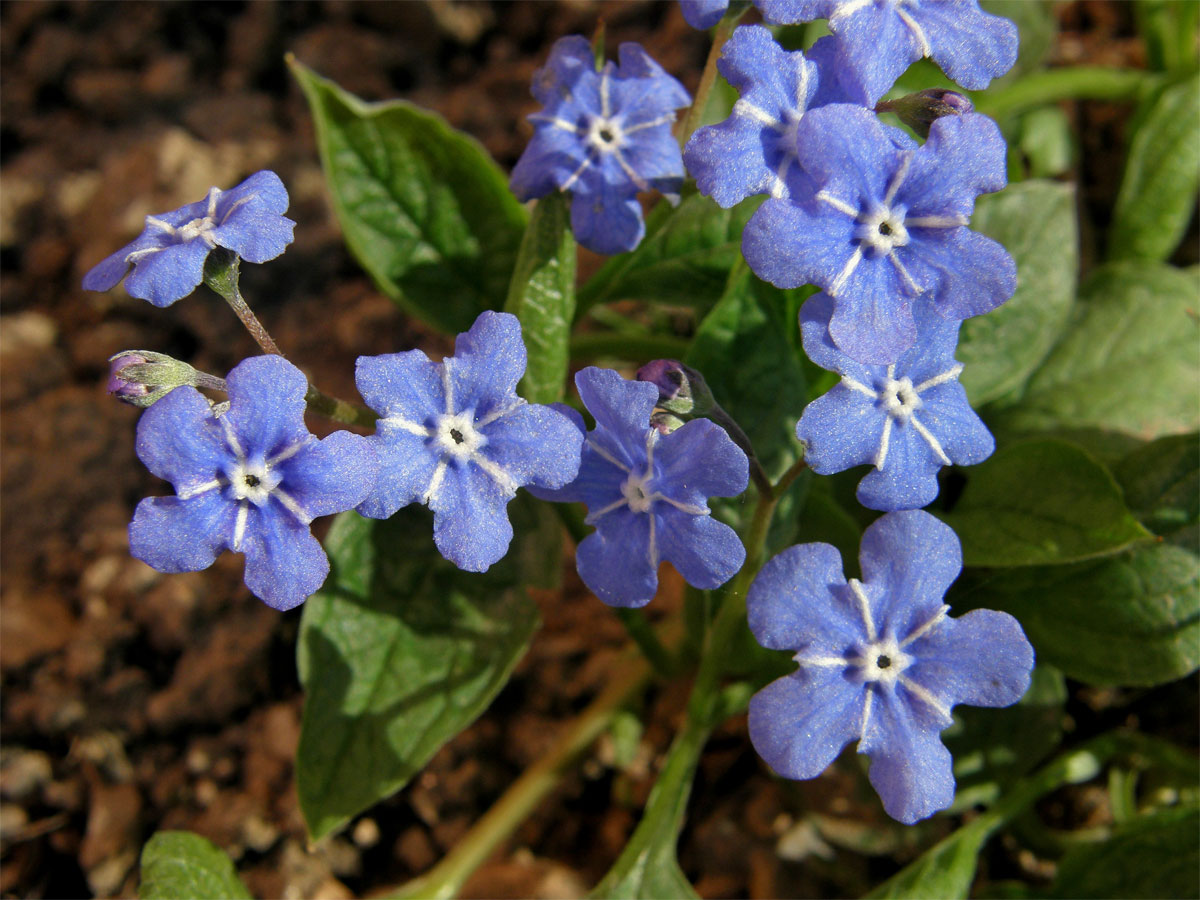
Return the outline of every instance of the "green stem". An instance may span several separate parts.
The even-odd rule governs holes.
[[[1161,76],[1141,70],[1108,68],[1095,66],[1080,66],[1053,69],[1029,74],[1005,88],[972,94],[972,99],[978,111],[997,117],[1023,111],[1030,108],[1063,100],[1080,100],[1084,99],[1116,101],[1133,100],[1162,81]]]
[[[239,282],[240,258],[230,250],[218,249],[210,253],[205,265],[204,280],[207,285],[227,302],[262,350],[267,354],[283,355],[267,331],[254,314],[240,293]]]
[[[601,358],[612,358],[636,362],[662,358],[678,359],[685,355],[689,347],[689,340],[671,336],[655,335],[642,336],[619,333],[597,332],[587,332],[573,335],[570,341],[570,354],[572,362],[592,361]]]
[[[369,428],[375,427],[378,415],[367,408],[327,395],[310,383],[305,398],[309,410],[337,422]]]
[[[723,17],[717,25],[703,72],[692,104],[690,108],[682,130],[679,135],[679,142],[681,146],[685,145],[694,131],[701,125],[706,106],[717,75],[717,62],[724,44],[732,33],[737,21],[744,11],[743,7],[736,10],[732,10]]]
[[[527,769],[439,863],[424,875],[403,886],[391,897],[451,898],[457,895],[468,878],[508,837],[545,797],[554,789],[558,782],[609,725],[616,713],[646,687],[650,679],[650,668],[639,658],[630,656],[627,661],[615,668],[615,677],[604,690],[565,730],[548,753]]]

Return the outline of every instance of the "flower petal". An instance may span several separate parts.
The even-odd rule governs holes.
[[[422,500],[430,486],[441,455],[430,451],[425,439],[392,426],[381,425],[378,433],[371,438],[379,463],[378,474],[370,491],[356,509],[361,515],[371,518],[388,518],[403,506]]]
[[[904,674],[942,699],[947,706],[962,703],[978,706],[1001,707],[1016,703],[1029,688],[1034,660],[1034,651],[1015,618],[1004,612],[980,609],[958,618],[946,618],[910,645],[907,652],[917,660]]]
[[[245,554],[245,583],[252,592],[271,607],[282,611],[296,607],[320,588],[329,572],[329,561],[321,545],[311,534],[307,525],[300,523],[275,500],[262,509],[251,504],[241,549]]]
[[[655,484],[669,485],[670,498],[688,504],[706,507],[707,498],[712,496],[731,497],[741,493],[748,487],[748,460],[744,451],[734,443],[721,426],[707,419],[694,419],[672,432],[661,436],[655,444],[655,458],[658,463]]]
[[[870,509],[885,510],[913,510],[926,506],[936,498],[939,490],[937,474],[944,464],[911,421],[906,423],[894,423],[890,430],[886,457],[882,468],[873,468],[860,482],[856,495],[860,503]],[[926,410],[922,408],[917,414],[917,420],[924,424]]]
[[[399,417],[417,425],[428,426],[431,418],[447,412],[440,364],[433,364],[421,350],[411,350],[402,352],[372,356],[359,356],[356,362],[355,380],[357,388],[369,407],[383,417]]]
[[[658,558],[651,559],[650,534],[650,515],[631,513],[627,507],[610,513],[601,520],[596,532],[584,539],[577,547],[576,562],[578,572],[585,585],[602,601],[612,606],[639,607],[649,603],[657,591]]]
[[[507,514],[507,506],[513,494],[503,488],[488,474],[473,463],[460,466],[452,465],[447,467],[440,486],[430,499],[429,506],[434,512],[434,541],[442,555],[461,569],[482,573],[506,554],[513,535],[513,530]]]
[[[1006,144],[995,122],[983,114],[973,113],[961,116],[943,116],[933,122],[927,142],[913,157],[911,167],[897,194],[897,201],[907,207],[909,217],[971,215],[977,195],[1001,190],[1007,183],[1006,160]]]
[[[791,779],[809,779],[821,774],[838,755],[844,746],[858,735],[865,692],[862,685],[847,680],[840,669],[824,668],[809,668],[772,682],[750,699],[748,727],[751,740],[756,750],[777,774]]]
[[[1002,245],[978,233],[959,227],[916,239],[899,254],[915,280],[929,288],[930,299],[940,314],[949,319],[959,320],[991,311],[1009,299],[1016,290],[1017,278],[1015,262]]]
[[[833,284],[854,252],[853,235],[855,223],[851,217],[831,208],[782,200],[767,199],[751,217],[743,232],[742,247],[747,263],[757,276],[779,287],[790,288],[809,283],[821,285]]]
[[[233,533],[236,505],[227,501],[219,490],[213,490],[187,500],[170,497],[145,498],[139,503],[129,528],[130,554],[161,572],[173,573],[199,571],[211,565],[222,550],[226,548]]]
[[[547,488],[560,488],[574,480],[578,474],[584,435],[574,422],[557,410],[547,406],[524,404],[484,427],[483,432],[489,442],[481,451],[483,456],[492,461],[519,485],[536,485]]]
[[[712,590],[725,583],[741,569],[746,555],[741,541],[733,529],[707,515],[698,516],[674,508],[661,502],[655,504],[652,514],[657,515],[656,538],[659,558],[670,562],[691,586],[704,590]]]
[[[931,48],[931,57],[953,81],[970,90],[986,89],[991,80],[1008,72],[1017,60],[1018,34],[1015,24],[1008,19],[982,12],[976,3],[943,4],[927,3],[912,8],[911,16],[925,28]]]
[[[828,328],[835,306],[835,300],[823,291],[809,298],[801,308],[800,321],[803,349],[810,360],[820,367],[849,377],[868,387],[872,386],[879,372],[877,368],[870,367],[853,359],[840,350],[829,335]]]
[[[221,476],[231,456],[219,427],[213,418],[210,402],[191,386],[181,386],[171,391],[143,412],[137,427],[136,451],[139,458],[153,474],[172,483],[178,493],[186,493]]]
[[[587,366],[576,374],[575,382],[584,405],[596,420],[597,429],[588,437],[594,441],[598,432],[608,432],[614,442],[626,447],[644,447],[651,413],[658,400],[658,389],[651,383],[625,380],[614,370]],[[641,457],[644,462],[644,452]]]
[[[487,310],[479,315],[468,331],[457,336],[454,356],[442,362],[448,369],[452,387],[454,412],[474,409],[478,419],[508,408],[518,401],[515,389],[527,366],[527,355],[518,318],[512,314]]]
[[[857,750],[870,756],[869,779],[879,794],[886,813],[904,824],[912,824],[950,806],[954,799],[955,787],[951,755],[940,740],[939,731],[950,724],[898,684],[895,690],[876,690],[868,725]]]
[[[243,360],[229,372],[226,378],[231,405],[223,417],[231,428],[247,458],[270,458],[300,443],[306,443],[313,438],[304,423],[305,397],[308,387],[308,380],[301,371],[280,355],[264,355]]]
[[[945,593],[962,569],[961,545],[953,530],[934,516],[921,510],[892,512],[879,518],[866,529],[861,542],[859,559],[864,581],[869,589],[876,621],[891,628],[895,635],[909,635],[917,623],[927,621],[940,607]]]
[[[823,655],[840,655],[848,648],[862,641],[865,637],[861,616],[846,600],[846,584],[841,557],[836,548],[823,542],[791,546],[768,561],[755,578],[747,594],[748,625],[759,643],[766,648],[795,651],[814,648]]]
[[[189,242],[174,244],[139,259],[135,262],[133,271],[125,278],[125,289],[131,296],[146,300],[158,307],[165,307],[192,293],[202,280],[204,264],[211,248],[201,240],[194,240]]]
[[[587,181],[588,189],[584,189],[584,180],[580,179],[574,193],[571,209],[571,226],[576,240],[586,248],[603,255],[614,255],[632,250],[640,243],[645,231],[641,207],[635,195],[635,188],[631,181],[620,187],[609,186],[601,177]]]
[[[705,30],[716,24],[724,15],[728,7],[729,0],[680,0],[680,8],[684,18],[691,27],[700,30]]]
[[[920,421],[939,441],[948,457],[957,465],[972,465],[981,462],[994,452],[995,440],[988,428],[970,406],[965,389],[958,381],[951,381],[928,389],[920,394],[924,404],[918,413]]]
[[[337,431],[322,440],[313,442],[301,452],[279,464],[283,477],[280,486],[311,518],[337,513],[353,508],[365,500],[374,488],[379,469],[379,460],[372,443],[368,438],[345,431]]]
[[[805,445],[805,460],[816,474],[826,475],[844,471],[855,466],[873,463],[877,455],[883,431],[888,417],[872,399],[839,383],[806,406],[796,427],[797,438]]]

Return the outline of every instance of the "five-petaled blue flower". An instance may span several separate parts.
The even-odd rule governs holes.
[[[321,586],[329,570],[328,558],[308,528],[313,518],[352,509],[369,493],[379,464],[366,438],[341,430],[319,441],[303,424],[307,378],[280,355],[245,359],[227,375],[229,403],[214,405],[192,386],[177,387],[144,412],[137,427],[137,455],[154,474],[174,484],[176,496],[142,499],[128,531],[132,555],[162,572],[187,572],[207,568],[224,548],[245,554],[245,582],[253,593],[275,609],[286,610],[298,605]]]
[[[874,366],[856,362],[833,345],[827,333],[834,302],[822,293],[807,300],[800,317],[804,350],[813,363],[842,375],[839,383],[805,408],[795,432],[806,448],[805,459],[816,474],[831,474],[868,463],[875,467],[859,484],[857,495],[862,505],[879,510],[915,509],[929,504],[938,494],[937,473],[943,465],[975,465],[994,451],[994,437],[971,408],[958,377],[964,367],[953,358],[960,324],[943,319],[923,304],[916,306],[917,343],[893,365]]]
[[[840,78],[859,104],[872,107],[912,62],[930,56],[953,81],[970,90],[985,89],[991,80],[1009,71],[1017,58],[1018,32],[1012,21],[982,12],[977,0],[756,0],[765,20],[773,24],[798,23],[825,17],[839,44]]]
[[[374,491],[357,509],[365,516],[387,519],[399,508],[419,500],[434,511],[434,540],[441,554],[463,570],[484,571],[504,556],[514,533],[505,508],[520,486],[562,487],[578,473],[582,437],[569,419],[549,406],[528,404],[514,392],[528,362],[518,319],[511,314],[483,311],[469,331],[457,337],[454,356],[434,364],[420,349],[357,359],[356,385],[369,406],[380,415],[372,440],[382,464]]]
[[[163,308],[192,293],[202,280],[205,261],[214,247],[226,247],[248,262],[263,263],[280,255],[292,241],[295,222],[282,215],[290,205],[287,191],[276,173],[264,169],[227,192],[213,186],[205,199],[157,216],[146,216],[146,226],[141,235],[91,269],[83,280],[84,290],[107,291],[123,279],[132,264],[134,270],[126,279],[127,293]]]
[[[749,733],[756,750],[779,775],[797,780],[817,777],[851,740],[859,739],[858,752],[871,756],[869,777],[890,816],[908,825],[952,804],[955,787],[951,759],[938,734],[952,723],[951,708],[958,703],[998,707],[1015,704],[1028,688],[1035,654],[1016,619],[1004,612],[979,609],[957,619],[949,618],[942,596],[961,570],[961,547],[952,529],[928,513],[919,510],[887,513],[865,530],[860,551],[861,580],[844,578],[840,553],[827,543],[792,546],[765,564],[746,596],[750,628],[764,648],[794,651],[799,670],[764,687],[749,703]]]
[[[1015,262],[1000,244],[967,228],[977,194],[999,190],[1006,184],[1004,141],[993,121],[977,113],[939,118],[932,124],[928,141],[916,150],[899,145],[869,110],[845,104],[833,104],[807,113],[798,126],[797,143],[799,163],[814,180],[810,195],[786,200],[768,199],[747,224],[742,240],[746,260],[757,275],[781,288],[816,283],[836,301],[829,328],[834,343],[850,357],[873,365],[894,363],[917,340],[912,304],[920,296],[947,319],[958,320],[990,311],[1012,296],[1016,286]]]
[[[753,194],[768,193],[777,199],[793,196],[793,180],[805,178],[796,158],[796,131],[806,110],[837,102],[848,102],[834,75],[832,38],[822,38],[806,53],[785,51],[763,26],[745,26],[737,28],[722,50],[717,69],[741,94],[726,121],[697,129],[682,153],[688,170],[695,177],[699,190],[727,209]]]
[[[559,491],[533,491],[544,500],[585,503],[589,511],[586,521],[597,529],[576,548],[577,569],[584,583],[606,604],[633,608],[647,604],[656,594],[659,562],[670,561],[690,585],[713,590],[740,570],[746,553],[734,530],[711,517],[707,502],[709,496],[735,496],[748,485],[748,459],[719,426],[707,419],[695,419],[667,434],[650,425],[650,417],[660,393],[650,382],[628,381],[612,370],[589,367],[579,371],[575,380],[583,403],[595,418],[596,428],[587,434],[577,480]],[[585,430],[581,415],[570,410],[581,437]]]
[[[608,62],[598,73],[590,44],[581,36],[567,36],[556,41],[546,65],[534,74],[531,93],[545,108],[529,116],[536,133],[513,170],[510,185],[521,200],[544,196],[556,190],[572,192],[571,224],[577,242],[596,252],[610,255],[634,249],[645,232],[637,192],[655,189],[676,200],[684,174],[680,149],[671,132],[676,109],[690,105],[688,92],[635,43],[622,43],[619,49],[619,68]]]

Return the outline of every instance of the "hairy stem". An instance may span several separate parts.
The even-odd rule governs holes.
[[[375,426],[378,416],[372,410],[326,394],[310,383],[305,398],[309,410],[339,423],[370,428]]]
[[[209,254],[204,270],[204,283],[226,301],[259,346],[266,354],[283,355],[265,328],[259,321],[242,296],[239,287],[239,274],[240,258],[231,251],[219,247]]]

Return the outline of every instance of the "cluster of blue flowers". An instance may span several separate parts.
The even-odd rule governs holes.
[[[688,92],[634,43],[620,46],[620,64],[597,67],[591,45],[581,36],[562,38],[534,78],[534,137],[512,173],[512,189],[522,200],[570,191],[572,230],[579,243],[605,255],[632,250],[645,234],[638,194],[653,189],[677,200],[687,166],[700,191],[725,208],[759,193],[768,197],[745,228],[742,251],[753,272],[780,287],[819,286],[800,312],[803,347],[811,361],[841,376],[833,389],[804,408],[795,431],[818,475],[870,464],[857,492],[864,506],[887,512],[863,534],[860,580],[843,578],[839,553],[826,543],[792,547],[765,565],[748,592],[749,626],[764,647],[793,651],[799,671],[766,687],[750,704],[750,733],[757,750],[779,774],[799,779],[817,776],[851,739],[872,758],[870,776],[891,816],[911,823],[951,804],[954,789],[949,757],[938,736],[956,703],[998,706],[1015,702],[1028,687],[1033,651],[1014,618],[985,610],[952,620],[941,598],[961,568],[959,544],[948,527],[920,509],[935,499],[942,466],[980,462],[994,450],[993,438],[968,403],[954,355],[961,321],[1002,304],[1016,289],[1015,264],[1001,246],[968,228],[976,197],[1005,185],[1005,146],[996,125],[962,101],[930,124],[924,144],[879,120],[873,106],[910,62],[928,55],[963,86],[980,89],[1012,65],[1017,47],[1012,24],[979,11],[976,0],[756,0],[771,24],[827,18],[831,33],[806,52],[783,50],[767,27],[739,27],[724,48],[718,68],[741,95],[726,121],[696,130],[681,153],[671,128]],[[370,437],[339,431],[320,441],[303,425],[309,383],[297,368],[277,354],[244,360],[223,381],[154,361],[164,380],[132,386],[124,374],[152,365],[139,351],[114,363],[114,391],[149,406],[138,426],[137,454],[151,471],[173,484],[175,496],[143,499],[130,526],[131,553],[165,573],[203,569],[225,548],[245,555],[245,583],[278,610],[295,607],[322,585],[330,564],[308,527],[316,517],[352,509],[383,519],[414,502],[431,508],[439,552],[463,570],[483,572],[507,553],[513,534],[506,507],[521,486],[547,501],[585,503],[594,532],[578,544],[576,562],[581,579],[604,603],[624,607],[644,606],[657,592],[659,564],[668,560],[695,588],[716,589],[743,568],[747,554],[734,529],[712,517],[707,500],[745,492],[751,467],[746,452],[708,417],[682,422],[660,412],[660,387],[596,367],[581,370],[574,381],[595,428],[570,407],[529,404],[515,393],[527,359],[517,318],[485,311],[439,363],[417,350],[357,359],[356,386],[378,419]],[[144,233],[86,274],[84,287],[104,291],[123,279],[131,294],[163,307],[195,290],[216,247],[256,263],[278,256],[293,238],[286,191],[276,175],[261,171],[233,189],[147,220]],[[724,15],[725,0],[683,3],[690,22],[704,28]],[[195,387],[224,389],[229,400],[214,403]]]

